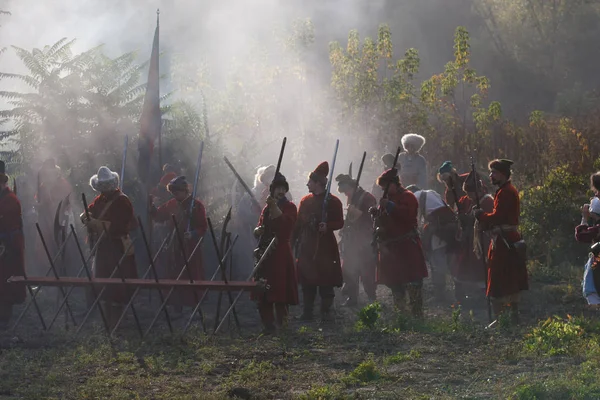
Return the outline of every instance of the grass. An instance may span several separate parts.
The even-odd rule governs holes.
[[[379,304],[366,307],[359,311],[338,308],[339,318],[336,324],[294,323],[286,333],[279,336],[260,336],[256,324],[245,330],[243,338],[223,334],[211,339],[197,329],[184,337],[157,333],[142,345],[133,332],[109,343],[100,330],[78,336],[58,330],[41,335],[33,329],[16,341],[6,333],[0,333],[0,399],[138,399],[225,399],[237,395],[241,398],[264,399],[398,399],[593,399],[600,398],[600,385],[596,378],[600,372],[600,323],[594,315],[584,312],[578,303],[537,303],[544,286],[534,287],[522,303],[524,325],[518,328],[485,330],[487,319],[484,307],[473,310],[463,304],[459,306],[428,304],[426,319],[418,320],[395,312],[384,291]],[[247,318],[254,321],[254,313]]]

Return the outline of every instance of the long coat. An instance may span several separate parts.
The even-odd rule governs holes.
[[[460,211],[459,216],[463,225],[462,236],[459,244],[457,262],[452,271],[452,275],[459,281],[472,282],[485,282],[487,275],[487,261],[478,258],[474,251],[473,241],[474,239],[474,224],[475,220],[472,214],[474,203],[467,195],[460,198],[458,205]],[[493,198],[489,195],[485,195],[480,201],[481,209],[487,213],[493,212],[494,204]],[[489,249],[490,238],[489,233],[485,232],[481,240],[482,252],[481,257],[487,256]]]
[[[8,187],[0,193],[0,241],[5,247],[5,252],[0,258],[0,304],[6,305],[19,304],[24,302],[26,295],[26,289],[24,285],[7,283],[7,279],[13,276],[23,276],[24,272],[24,238],[22,228],[21,204],[15,194]]]
[[[402,188],[396,193],[387,197],[392,204],[383,211],[380,217],[380,227],[384,232],[378,244],[379,254],[379,263],[377,273],[377,283],[391,287],[419,281],[428,276],[427,269],[420,239],[417,232],[418,201],[412,192]]]
[[[253,294],[253,298],[272,303],[284,303],[290,305],[298,305],[298,287],[296,273],[290,240],[297,218],[297,208],[294,203],[285,199],[278,202],[278,206],[281,210],[283,214],[277,218],[266,221],[265,211],[268,206],[263,209],[259,221],[258,226],[268,225],[268,229],[274,234],[277,239],[277,243],[272,253],[265,259],[258,272],[258,277],[266,280],[270,287],[265,293]]]
[[[518,231],[512,230],[496,236],[492,239],[488,253],[489,264],[487,288],[487,296],[498,298],[516,294],[522,290],[528,290],[528,275],[525,260],[520,257],[515,249],[509,246],[521,240],[521,236]],[[479,216],[479,220],[483,225],[483,230],[493,230],[505,225],[518,227],[520,210],[519,195],[517,190],[509,180],[497,190],[494,200],[494,210],[490,213],[484,213]]]
[[[297,266],[298,280],[300,284],[311,286],[333,286],[342,287],[343,279],[338,246],[334,231],[341,229],[344,224],[343,207],[339,198],[331,194],[327,206],[327,231],[319,234],[318,225],[322,220],[322,210],[325,193],[317,195],[310,194],[302,198],[299,205],[297,221],[294,230],[294,238],[300,241],[300,247]]]
[[[126,247],[123,240],[129,237],[129,232],[137,226],[132,204],[127,196],[118,189],[112,192],[99,194],[89,206],[91,217],[97,219],[101,216],[100,220],[110,222],[108,230],[108,237],[104,237],[98,245],[93,267],[94,271],[93,275],[97,278],[109,278],[125,253]],[[114,278],[138,278],[135,258],[131,249],[129,255],[125,255],[119,267],[113,275]],[[112,287],[106,289],[103,299],[110,302],[121,304],[127,304],[133,291],[125,287]],[[108,210],[104,210],[108,205]]]
[[[204,236],[208,228],[205,208],[202,202],[195,199],[193,209],[190,228],[193,236],[189,239],[183,239],[183,233],[187,231],[191,196],[180,203],[174,198],[159,207],[153,215],[153,219],[159,222],[166,222],[170,232],[174,230],[172,215],[175,215],[182,240],[184,243],[185,260],[178,239],[174,237],[171,241],[170,247],[166,249],[166,256],[163,262],[164,271],[167,279],[176,279],[184,267],[186,259],[190,257],[199,240]],[[190,277],[194,280],[205,280],[201,244],[188,263],[189,271],[184,271],[180,279],[189,281]],[[198,290],[194,296],[194,291],[178,288],[173,293],[169,304],[189,306],[194,307],[200,299],[202,291]]]

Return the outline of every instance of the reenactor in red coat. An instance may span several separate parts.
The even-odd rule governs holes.
[[[376,269],[376,262],[371,250],[372,230],[372,224],[369,209],[377,204],[375,197],[360,187],[356,188],[356,181],[348,175],[341,174],[336,177],[338,184],[338,191],[346,195],[348,207],[346,224],[341,231],[342,266],[344,281],[342,292],[347,298],[344,305],[353,306],[357,304],[359,289],[359,280],[362,281],[363,288],[371,303],[376,300],[376,285],[375,281]]]
[[[14,304],[20,304],[24,302],[26,295],[26,289],[24,285],[6,283],[11,276],[24,276],[24,241],[21,205],[17,197],[11,190],[8,185],[8,177],[5,171],[5,163],[0,160],[0,330],[4,330],[8,327],[8,323],[12,315],[12,309]]]
[[[106,231],[102,239],[97,245],[97,249],[93,262],[93,277],[98,278],[107,278],[111,276],[115,278],[138,278],[136,263],[130,233],[137,225],[132,204],[127,196],[119,190],[119,175],[103,165],[90,180],[90,185],[94,190],[100,193],[89,206],[89,219],[85,212],[81,214],[80,218],[91,236],[97,238]],[[106,290],[101,298],[108,324],[113,327],[123,310],[123,306],[128,303],[133,291],[126,287],[113,287]],[[123,255],[124,257],[119,267],[115,270]]]
[[[469,173],[459,174],[450,161],[445,161],[438,170],[437,178],[440,183],[444,183],[445,189],[444,197],[446,202],[451,209],[455,210],[457,206],[457,200],[466,195],[463,189],[463,184]]]
[[[257,300],[259,312],[264,329],[264,333],[269,334],[275,332],[275,316],[278,325],[281,329],[287,325],[289,310],[289,305],[298,305],[298,287],[293,255],[290,241],[297,217],[297,209],[294,203],[287,199],[286,194],[290,189],[285,177],[281,173],[277,173],[269,188],[275,196],[268,196],[266,201],[267,205],[263,208],[258,225],[254,232],[256,238],[267,233],[277,238],[277,243],[272,253],[268,255],[256,274],[255,279],[265,279],[270,288],[266,292],[253,294],[253,298]]]
[[[484,230],[490,231],[492,235],[488,256],[489,261],[488,270],[487,294],[492,300],[493,311],[496,317],[506,308],[510,308],[512,323],[518,323],[518,304],[520,291],[528,289],[528,273],[526,268],[525,247],[518,230],[520,209],[519,195],[517,190],[510,181],[512,160],[493,160],[489,164],[491,182],[498,187],[494,200],[494,209],[490,214],[482,209],[475,210],[475,215]]]
[[[402,311],[405,305],[406,292],[408,291],[411,313],[420,318],[423,314],[423,305],[422,292],[423,280],[428,274],[422,247],[417,228],[418,202],[414,194],[403,187],[400,183],[397,170],[393,168],[384,172],[377,180],[378,185],[384,188],[389,185],[388,197],[380,199],[380,210],[376,216],[379,220],[377,232],[378,263],[377,282],[387,286],[392,290],[395,306]]]
[[[328,162],[323,162],[310,174],[307,186],[310,193],[301,199],[298,210],[298,217],[293,234],[294,242],[299,241],[298,261],[297,266],[298,281],[302,286],[304,308],[301,320],[312,320],[314,303],[318,291],[321,298],[321,315],[324,320],[330,319],[330,312],[335,295],[333,287],[342,287],[343,279],[338,246],[334,232],[342,228],[344,224],[343,207],[340,199],[330,193],[326,208],[326,220],[323,222],[323,206],[325,199],[329,168]]]
[[[171,233],[175,228],[172,216],[174,215],[177,222],[177,228],[182,235],[183,245],[183,253],[180,244],[176,237],[170,240],[170,244],[166,251],[166,257],[161,259],[165,279],[176,279],[184,267],[187,259],[189,270],[184,272],[180,279],[185,280],[201,280],[205,279],[203,264],[203,257],[201,248],[197,248],[190,260],[189,258],[197,244],[206,232],[208,227],[205,208],[202,202],[196,199],[192,199],[188,182],[184,176],[180,176],[171,180],[167,186],[167,190],[174,197],[157,208],[151,207],[150,214],[154,221],[166,223]],[[179,288],[174,291],[169,304],[175,307],[177,311],[181,311],[181,306],[195,307],[203,292],[197,289],[195,296],[193,290],[183,288]],[[191,201],[193,201],[192,212],[190,217],[190,209]]]
[[[457,301],[461,302],[472,293],[484,293],[487,278],[487,256],[489,244],[491,238],[488,232],[482,232],[473,215],[473,210],[476,205],[476,199],[479,198],[481,209],[487,213],[493,212],[494,204],[493,197],[487,193],[483,183],[478,173],[476,179],[471,172],[463,184],[463,189],[467,194],[459,199],[458,205],[461,228],[461,234],[456,262],[452,272],[455,288],[455,296]]]

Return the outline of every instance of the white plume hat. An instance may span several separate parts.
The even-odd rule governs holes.
[[[96,191],[100,192],[104,192],[113,191],[117,189],[119,185],[119,174],[110,170],[107,166],[101,166],[99,169],[97,174],[92,176],[89,183],[92,188]]]

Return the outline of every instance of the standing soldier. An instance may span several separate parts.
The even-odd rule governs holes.
[[[390,153],[387,153],[382,156],[381,160],[383,165],[383,171],[385,171],[394,167],[393,162],[394,164],[394,155]],[[372,192],[371,192],[377,202],[381,198],[383,194],[383,190],[380,187],[375,181],[372,188]]]
[[[389,186],[387,198],[380,199],[380,210],[374,218],[379,218],[377,232],[377,244],[379,261],[377,279],[378,283],[388,286],[392,291],[395,305],[400,311],[404,311],[406,292],[408,292],[412,316],[423,317],[423,306],[422,291],[423,279],[428,276],[425,260],[417,228],[418,203],[414,194],[402,187],[396,168],[385,171],[378,179],[376,183],[383,188]]]
[[[151,217],[158,222],[164,222],[169,227],[169,231],[174,233],[175,226],[172,216],[174,215],[177,222],[177,229],[183,233],[183,251],[177,237],[170,238],[170,245],[166,250],[167,254],[164,260],[163,268],[167,279],[177,279],[187,260],[192,254],[198,242],[204,235],[208,227],[204,204],[196,199],[192,199],[188,182],[184,176],[179,176],[170,181],[167,188],[173,198],[157,208],[153,206],[150,211]],[[183,306],[195,307],[202,294],[198,290],[195,296],[193,290],[180,288],[174,291],[169,304],[174,306],[176,312],[180,313]],[[202,250],[198,247],[187,264],[189,270],[184,272],[180,279],[185,280],[204,280],[204,274]],[[193,200],[192,213],[190,216],[190,207]]]
[[[426,189],[428,186],[427,166],[425,158],[419,153],[426,142],[425,138],[422,136],[414,133],[410,133],[403,136],[401,140],[402,145],[405,151],[399,154],[398,160],[400,175],[400,182],[405,187],[412,185],[416,185],[421,188]]]
[[[25,285],[8,284],[7,281],[11,276],[24,276],[24,242],[21,204],[16,196],[11,190],[8,185],[9,178],[6,174],[4,161],[0,161],[0,330],[7,329],[9,321],[12,315],[12,309],[14,304],[20,304],[24,302],[26,296]]]
[[[432,190],[422,190],[414,185],[405,188],[414,194],[418,202],[419,209],[418,214],[417,221],[422,223],[422,233],[421,238],[424,251],[428,258],[432,274],[432,280],[434,291],[434,296],[441,301],[445,299],[447,275],[451,272],[449,267],[451,264],[453,252],[456,246],[456,239],[458,231],[458,222],[456,215],[448,205],[444,202],[439,194]]]
[[[297,209],[294,203],[287,199],[286,194],[289,190],[289,185],[282,173],[277,173],[270,188],[275,197],[268,196],[266,201],[267,205],[262,211],[258,226],[254,233],[257,238],[265,234],[273,234],[277,239],[277,243],[273,251],[264,262],[260,269],[256,273],[255,279],[265,279],[270,287],[265,293],[252,294],[258,303],[259,312],[264,329],[263,333],[268,334],[275,332],[275,315],[279,329],[287,326],[289,311],[289,305],[298,305],[298,287],[290,240],[297,218]]]
[[[340,229],[344,226],[343,206],[340,199],[330,193],[326,211],[327,220],[323,222],[323,204],[325,200],[327,180],[330,165],[326,162],[322,162],[309,176],[307,186],[310,193],[302,198],[299,205],[298,216],[294,231],[293,242],[299,241],[300,247],[297,266],[298,280],[302,287],[304,308],[301,320],[313,320],[313,309],[317,291],[321,298],[321,315],[324,320],[330,319],[330,311],[334,298],[334,287],[342,287],[343,281],[338,245],[333,232]]]
[[[445,193],[444,195],[446,203],[454,210],[456,210],[457,204],[457,200],[465,196],[466,194],[463,189],[463,185],[465,180],[469,174],[468,173],[458,174],[451,161],[445,161],[438,170],[437,178],[440,183],[444,183],[445,187]]]
[[[344,305],[351,306],[357,305],[359,290],[359,280],[362,281],[363,288],[368,297],[370,302],[374,302],[376,298],[376,286],[375,282],[376,264],[371,252],[372,224],[369,212],[370,208],[376,206],[377,202],[373,196],[360,187],[356,188],[356,181],[348,175],[340,174],[335,178],[338,183],[338,191],[346,195],[348,207],[346,224],[341,231],[342,265],[344,284],[342,292],[347,298]]]
[[[113,276],[117,278],[137,278],[137,272],[133,246],[129,232],[137,227],[132,204],[127,196],[119,190],[119,174],[102,165],[99,169],[97,174],[91,177],[90,184],[93,190],[100,193],[89,206],[89,210],[81,214],[80,218],[88,230],[89,234],[97,238],[104,232],[104,237],[98,245],[93,262],[93,274],[95,278],[109,278],[123,256],[123,260]],[[128,302],[132,293],[125,287],[106,288],[102,306],[109,325],[113,327],[123,310],[123,306]]]
[[[246,279],[253,269],[254,263],[254,251],[257,245],[257,241],[253,233],[259,220],[261,213],[259,206],[256,206],[248,193],[244,193],[236,207],[233,222],[234,228],[234,232],[238,234],[238,240],[233,250],[234,263],[236,266],[234,273],[236,278],[240,280]],[[276,167],[273,165],[258,168],[254,180],[254,185],[251,191],[259,204],[264,204],[269,193],[269,186],[274,177]]]
[[[492,183],[498,187],[494,201],[494,210],[489,214],[482,209],[474,210],[475,216],[484,230],[492,232],[492,239],[488,255],[489,262],[488,269],[487,294],[491,299],[494,313],[497,318],[506,308],[510,308],[511,319],[514,324],[518,323],[518,304],[520,291],[528,289],[528,276],[524,251],[524,244],[518,231],[520,208],[518,191],[510,182],[512,161],[499,159],[489,162],[490,178]]]
[[[475,179],[471,171],[463,185],[463,189],[467,194],[460,198],[458,205],[462,233],[458,251],[456,265],[453,272],[456,301],[463,301],[471,290],[477,293],[482,293],[482,289],[485,289],[487,272],[487,257],[489,245],[491,238],[488,233],[482,233],[475,221],[472,211],[476,204],[476,199],[479,198],[481,209],[487,213],[492,213],[494,208],[494,198],[487,193],[478,173]],[[483,234],[485,238],[479,238]]]

